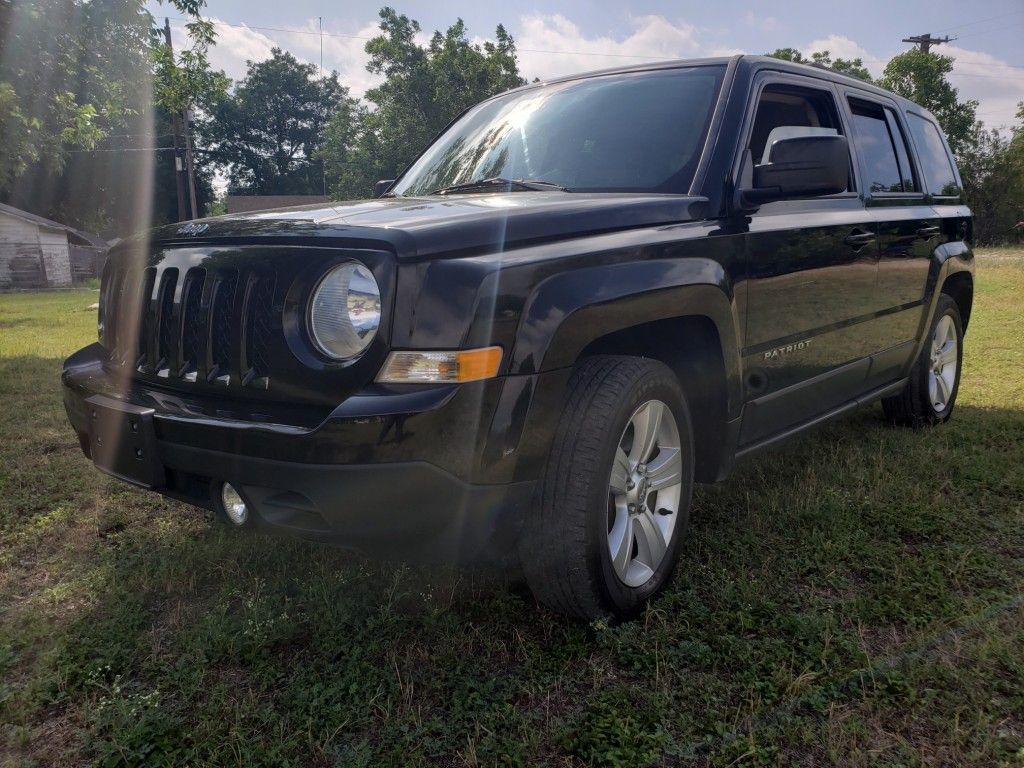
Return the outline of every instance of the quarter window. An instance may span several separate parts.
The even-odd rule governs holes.
[[[928,190],[934,195],[945,196],[956,196],[960,194],[952,163],[938,129],[933,122],[913,113],[908,113],[909,128],[916,144]]]
[[[916,190],[905,141],[899,126],[890,110],[872,103],[851,100],[850,104],[853,120],[853,128],[859,154],[862,158],[865,172],[865,187],[872,192],[912,192]]]

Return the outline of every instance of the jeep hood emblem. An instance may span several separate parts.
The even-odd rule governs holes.
[[[205,223],[188,223],[178,228],[176,232],[178,235],[195,236],[206,232],[209,228],[209,224]]]

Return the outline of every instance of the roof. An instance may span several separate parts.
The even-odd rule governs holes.
[[[0,214],[7,214],[31,223],[48,230],[65,232],[79,243],[104,250],[110,247],[104,239],[97,235],[83,231],[14,207],[0,202]]]
[[[904,108],[912,106],[921,111],[927,111],[906,98],[856,77],[819,65],[797,63],[765,55],[744,54],[731,57],[716,57],[657,61],[567,75],[521,86],[522,90],[589,77],[698,66],[724,66],[741,63],[755,69],[769,69],[795,73],[855,86],[866,91],[886,96],[900,103]]]

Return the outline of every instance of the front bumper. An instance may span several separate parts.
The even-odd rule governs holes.
[[[62,377],[64,405],[86,455],[91,455],[89,404],[99,398],[151,410],[158,467],[150,487],[162,494],[218,512],[221,483],[229,482],[242,493],[254,524],[369,550],[382,550],[425,559],[489,560],[507,553],[514,544],[535,484],[532,470],[538,461],[520,461],[520,453],[537,454],[543,441],[536,433],[522,440],[527,420],[542,376],[512,377],[464,385],[428,387],[373,387],[351,397],[323,418],[289,407],[273,408],[262,402],[255,413],[238,400],[210,403],[124,381],[108,371],[101,346],[93,344],[67,359]]]

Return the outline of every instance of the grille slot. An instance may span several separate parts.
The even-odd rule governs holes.
[[[195,381],[203,352],[203,341],[206,317],[202,307],[202,300],[206,273],[204,269],[190,269],[186,276],[181,301],[181,364],[177,375],[190,381]]]
[[[157,376],[168,377],[177,355],[175,340],[174,308],[174,298],[178,277],[178,270],[174,268],[164,269],[161,279],[157,319],[157,347],[155,357],[157,361]]]
[[[210,368],[208,376],[209,381],[229,385],[232,365],[232,353],[234,345],[233,319],[235,299],[238,283],[238,273],[228,273],[223,275],[217,286],[212,303],[210,337]]]
[[[138,303],[135,314],[134,323],[138,331],[136,342],[136,369],[140,371],[152,370],[150,348],[150,342],[153,326],[153,318],[152,305],[153,293],[156,282],[156,269],[151,267],[144,270],[143,277],[138,295]]]
[[[266,389],[269,383],[270,364],[268,355],[274,314],[273,307],[275,284],[275,276],[271,274],[251,278],[246,306],[245,347],[245,372],[242,383],[247,386],[253,386]]]

